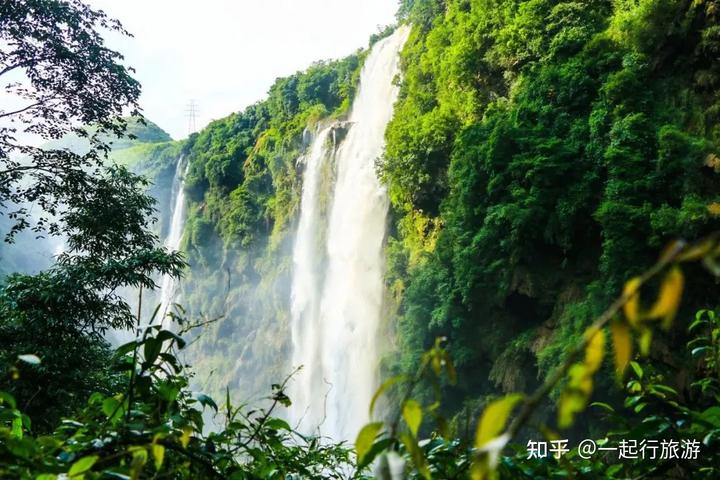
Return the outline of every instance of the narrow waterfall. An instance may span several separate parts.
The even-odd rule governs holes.
[[[291,392],[295,397],[291,419],[296,421],[303,431],[315,431],[337,440],[351,440],[367,419],[367,409],[378,383],[377,364],[381,353],[377,347],[382,304],[384,262],[383,252],[388,204],[387,196],[375,173],[375,161],[383,154],[385,129],[392,116],[397,89],[392,80],[398,74],[399,53],[409,34],[409,27],[400,27],[395,33],[375,44],[365,62],[361,75],[359,87],[349,118],[349,131],[335,154],[336,177],[327,227],[325,251],[318,249],[318,189],[321,161],[326,157],[327,129],[316,137],[307,161],[301,204],[301,215],[294,253],[294,271],[292,299],[294,362],[304,365]],[[321,275],[317,270],[322,263],[325,267]]]
[[[170,227],[168,234],[165,241],[165,247],[169,250],[178,250],[181,242],[184,228],[185,218],[185,206],[184,177],[189,165],[185,165],[183,157],[180,157],[177,162],[171,190],[171,198],[174,199]],[[155,323],[160,323],[168,311],[174,296],[176,285],[175,280],[169,275],[163,275],[161,282],[160,296],[161,304],[158,314],[161,317],[155,319]]]
[[[304,164],[303,186],[300,218],[293,253],[293,277],[291,303],[293,352],[292,353],[292,364],[296,366],[302,365],[303,369],[297,387],[293,391],[293,401],[295,405],[303,406],[305,411],[293,407],[291,414],[293,422],[304,422],[303,415],[308,421],[322,418],[322,403],[314,401],[315,394],[323,389],[321,359],[319,355],[318,318],[322,274],[320,268],[322,241],[319,237],[321,220],[319,198],[322,166],[329,153],[328,142],[332,127],[326,127],[315,136],[308,154],[300,159]]]

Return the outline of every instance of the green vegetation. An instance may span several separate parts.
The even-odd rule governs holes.
[[[136,114],[139,86],[96,32],[105,28],[124,34],[123,26],[76,0],[30,0],[0,4],[0,74],[23,69],[28,85],[7,87],[30,102],[25,109],[0,113],[15,120],[15,127],[0,127],[0,204],[7,241],[29,232],[66,238],[67,247],[53,266],[34,275],[11,273],[0,283],[0,477],[11,479],[141,479],[452,478],[477,480],[495,478],[718,478],[720,431],[720,324],[715,277],[720,276],[720,198],[717,192],[720,132],[720,5],[717,1],[403,0],[398,17],[414,26],[402,55],[401,91],[378,170],[393,202],[386,277],[396,349],[383,362],[386,379],[368,408],[375,420],[360,431],[353,447],[298,433],[282,418],[289,367],[276,362],[289,347],[287,332],[291,243],[301,190],[298,160],[317,124],[342,117],[350,109],[365,51],[338,61],[316,63],[306,71],[276,81],[265,99],[178,142]],[[618,447],[626,440],[698,441],[700,452],[691,458],[620,458],[604,453],[585,459],[573,448],[563,458],[528,458],[527,441],[594,438],[598,445]],[[180,159],[187,162],[188,215],[181,254],[158,247],[167,225],[153,226],[156,207],[169,213],[171,183]],[[134,312],[120,291],[152,289],[160,274],[180,277],[189,262],[178,306],[162,320],[147,295]],[[135,339],[113,350],[104,338],[109,330],[133,331]],[[47,139],[44,149],[18,143],[15,128]],[[246,403],[269,389],[271,393],[254,408]],[[198,391],[205,383],[223,403]],[[380,402],[390,407],[384,416],[375,411]],[[371,38],[371,44],[391,32],[387,28]],[[205,375],[194,377],[188,361]],[[700,237],[696,244],[673,240]]]
[[[388,129],[386,158],[379,169],[391,192],[396,228],[388,249],[388,283],[398,301],[397,333],[402,356],[388,361],[391,371],[413,372],[423,351],[439,336],[445,336],[459,372],[460,384],[448,390],[454,412],[477,408],[477,403],[464,401],[494,392],[529,389],[551,371],[594,316],[604,309],[626,279],[648,267],[663,244],[676,237],[696,238],[718,227],[717,213],[718,91],[720,81],[716,54],[719,44],[717,2],[653,1],[609,2],[418,0],[405,2],[401,12],[416,25],[403,54],[404,79],[395,117]],[[701,275],[695,278],[685,307],[688,311],[717,303],[713,282]],[[683,337],[673,335],[658,341],[670,346]]]
[[[283,377],[291,367],[277,361],[289,347],[289,338],[276,332],[287,332],[292,237],[299,207],[301,179],[297,162],[308,136],[324,118],[341,118],[350,108],[364,54],[359,52],[343,60],[317,63],[304,72],[280,79],[271,87],[267,99],[249,107],[244,111],[211,123],[207,128],[189,138],[185,146],[189,167],[185,182],[189,203],[183,248],[192,267],[182,285],[183,304],[189,313],[211,320],[189,353],[196,368],[214,375],[211,383],[220,388],[228,385],[245,400],[264,394],[272,380]],[[228,364],[228,357],[239,360]]]

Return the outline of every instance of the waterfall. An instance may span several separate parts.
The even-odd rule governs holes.
[[[179,250],[184,228],[185,218],[185,206],[184,177],[189,164],[183,168],[183,157],[180,157],[177,162],[171,190],[171,197],[174,201],[169,232],[165,241],[165,246],[169,251]],[[163,275],[161,282],[160,297],[161,301],[158,315],[161,317],[155,319],[155,323],[160,323],[168,311],[174,296],[176,285],[175,279],[169,275]]]
[[[318,318],[321,283],[320,261],[321,255],[321,241],[318,237],[321,223],[319,198],[321,173],[323,164],[328,152],[328,140],[332,127],[326,127],[315,136],[308,154],[301,159],[305,166],[301,204],[301,213],[293,253],[293,277],[291,303],[293,351],[292,356],[293,365],[302,365],[301,381],[293,392],[293,401],[295,405],[302,405],[306,410],[300,413],[296,407],[292,411],[295,423],[301,421],[303,417],[296,414],[307,415],[308,420],[322,418],[322,403],[312,401],[318,389],[323,386],[320,374],[322,370],[317,333],[319,331]]]
[[[351,440],[368,419],[366,413],[373,394],[378,385],[377,364],[381,353],[378,346],[383,294],[384,257],[383,252],[388,204],[387,196],[375,173],[375,161],[383,154],[385,129],[392,116],[397,93],[393,80],[398,73],[399,53],[409,34],[409,27],[402,26],[390,36],[375,44],[366,60],[361,73],[359,88],[350,113],[348,133],[335,153],[335,181],[327,224],[325,251],[318,247],[318,233],[320,224],[318,188],[322,162],[327,156],[327,129],[317,135],[306,160],[300,218],[293,259],[292,314],[293,362],[304,366],[290,392],[294,402],[290,417],[306,432],[317,431],[336,440]]]

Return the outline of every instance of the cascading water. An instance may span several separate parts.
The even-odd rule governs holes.
[[[301,377],[305,380],[299,383],[293,393],[293,404],[304,406],[307,410],[301,413],[307,416],[307,420],[321,418],[322,414],[322,403],[312,401],[317,388],[322,386],[321,374],[322,370],[319,354],[319,339],[314,333],[319,331],[318,318],[320,296],[317,292],[322,288],[320,266],[321,250],[321,240],[318,235],[321,220],[319,200],[320,185],[322,166],[329,152],[328,141],[332,126],[321,130],[314,139],[308,154],[303,159],[305,166],[301,204],[301,214],[293,254],[293,278],[291,302],[293,351],[293,365],[304,365]],[[301,421],[296,415],[293,421]],[[294,408],[293,413],[299,413]]]
[[[181,242],[184,228],[185,218],[185,203],[184,180],[185,174],[189,165],[185,166],[183,157],[180,157],[177,162],[171,190],[171,194],[174,202],[169,232],[165,242],[165,247],[171,251],[178,250]],[[158,315],[162,316],[155,319],[156,323],[160,323],[168,311],[174,296],[176,285],[175,279],[169,275],[163,275],[161,282],[160,297],[161,301]]]
[[[388,206],[387,196],[375,173],[375,160],[383,154],[385,129],[392,116],[398,88],[392,82],[398,72],[399,53],[409,34],[409,28],[404,26],[375,45],[364,63],[358,91],[349,119],[350,129],[336,153],[336,177],[327,225],[326,252],[318,249],[320,163],[326,157],[327,129],[316,137],[307,161],[301,204],[301,216],[295,245],[292,308],[293,362],[304,365],[291,392],[294,402],[290,417],[304,431],[317,431],[336,440],[350,440],[366,421],[366,412],[377,384],[378,339],[383,293],[383,246]],[[322,275],[316,271],[324,258],[327,264]]]

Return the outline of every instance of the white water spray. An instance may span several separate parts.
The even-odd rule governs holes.
[[[409,34],[409,27],[400,27],[394,34],[376,43],[366,60],[361,75],[359,89],[349,118],[350,130],[336,153],[336,178],[328,224],[326,249],[327,265],[322,277],[316,271],[322,260],[317,246],[317,235],[320,218],[318,192],[321,160],[325,157],[326,131],[315,139],[305,172],[300,221],[294,254],[293,295],[292,299],[294,363],[304,365],[291,392],[294,402],[291,418],[304,431],[317,431],[336,440],[351,440],[367,420],[367,409],[378,383],[377,362],[381,353],[378,348],[383,292],[383,252],[388,204],[387,196],[375,173],[375,161],[383,154],[385,129],[392,116],[397,93],[393,80],[398,72],[399,53]]]
[[[165,247],[171,251],[179,250],[184,229],[185,217],[185,201],[184,180],[185,174],[189,165],[184,165],[183,157],[180,157],[177,162],[175,173],[173,180],[171,192],[171,196],[174,200],[170,228],[165,243]],[[175,294],[176,282],[172,276],[166,274],[162,276],[160,294],[161,299],[160,308],[158,314],[161,317],[154,320],[158,323],[161,322],[168,311]]]

